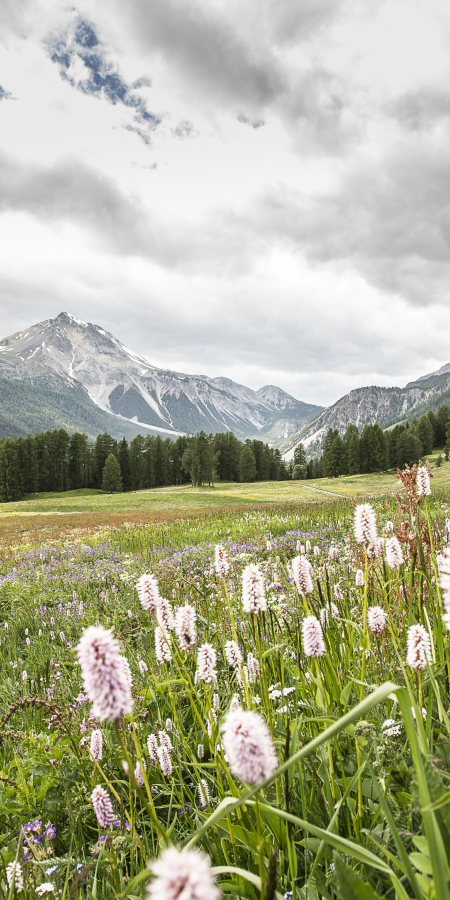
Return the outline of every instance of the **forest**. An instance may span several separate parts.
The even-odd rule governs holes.
[[[258,440],[241,442],[231,433],[207,435],[202,431],[196,436],[181,436],[174,441],[157,436],[135,437],[129,444],[125,438],[119,441],[107,433],[99,434],[94,442],[89,442],[87,435],[77,432],[70,435],[62,428],[15,439],[5,438],[0,442],[0,502],[6,502],[18,500],[29,494],[96,488],[110,492],[139,490],[187,483],[200,484],[220,481],[243,481],[286,480],[292,476],[292,469],[282,459],[279,451]]]
[[[99,434],[94,442],[90,442],[86,434],[78,432],[71,434],[62,429],[0,441],[0,502],[15,501],[31,494],[95,488],[109,492],[131,491],[191,483],[198,485],[220,481],[244,482],[315,478],[378,472],[414,464],[431,453],[434,447],[442,448],[447,457],[450,449],[450,408],[443,404],[436,414],[431,411],[419,418],[384,431],[378,424],[366,425],[360,435],[356,425],[349,424],[342,438],[337,429],[329,429],[324,440],[322,457],[307,460],[307,451],[301,443],[296,447],[293,460],[286,464],[280,452],[259,440],[239,441],[232,432],[206,435],[203,431],[194,436],[180,436],[175,441],[157,436],[136,437],[128,443],[125,437],[120,442],[107,433]]]

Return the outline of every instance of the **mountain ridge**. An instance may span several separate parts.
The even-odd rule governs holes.
[[[173,434],[232,430],[240,437],[260,437],[274,441],[284,438],[321,411],[322,407],[304,403],[276,387],[265,386],[258,392],[224,377],[212,378],[199,375],[190,375],[156,367],[144,357],[132,351],[106,330],[92,323],[86,323],[65,312],[0,340],[0,376],[7,380],[24,382],[44,376],[65,380],[67,384],[85,391],[90,401],[107,415],[151,433]],[[264,397],[269,390],[270,400]]]

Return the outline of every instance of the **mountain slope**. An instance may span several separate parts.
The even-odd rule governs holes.
[[[350,423],[357,424],[360,433],[365,425],[377,422],[383,428],[422,415],[430,410],[436,411],[442,404],[450,402],[450,364],[444,366],[436,372],[423,376],[401,388],[396,387],[388,388],[373,386],[353,390],[301,428],[280,447],[286,460],[291,459],[298,443],[302,442],[307,450],[310,457],[320,454],[323,440],[329,428],[337,429],[342,436]]]
[[[46,320],[0,341],[0,376],[9,381],[34,382],[44,376],[64,379],[66,383],[85,391],[86,408],[90,401],[98,411],[108,415],[112,434],[111,420],[118,416],[114,432],[124,433],[125,420],[138,431],[164,434],[194,433],[202,429],[208,432],[232,430],[240,437],[269,435],[269,431],[284,437],[321,411],[321,407],[304,404],[277,388],[273,388],[269,398],[264,397],[265,387],[259,393],[225,378],[211,379],[205,376],[188,375],[158,368],[120,343],[115,337],[96,325],[85,323],[66,313],[62,313],[55,318]],[[13,422],[14,411],[3,406],[2,415]],[[25,421],[15,424],[24,434]]]

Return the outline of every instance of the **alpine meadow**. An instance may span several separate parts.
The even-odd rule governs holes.
[[[448,0],[113,0],[0,0],[0,900],[450,900],[450,6]]]

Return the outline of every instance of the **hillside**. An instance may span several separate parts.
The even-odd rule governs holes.
[[[431,410],[435,411],[444,403],[450,403],[450,364],[444,366],[437,372],[422,376],[415,381],[407,384],[404,388],[394,387],[388,388],[373,386],[356,389],[347,394],[300,429],[293,435],[281,444],[280,448],[286,461],[293,457],[295,447],[302,441],[310,456],[320,455],[323,440],[329,428],[337,429],[342,436],[350,423],[355,423],[361,433],[366,424],[378,423],[382,428],[386,428],[400,421],[409,420]]]

